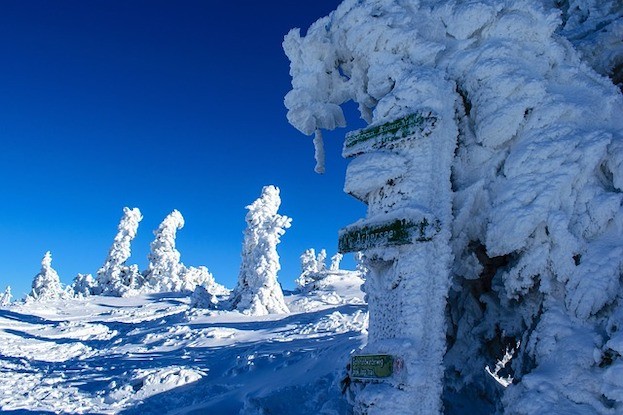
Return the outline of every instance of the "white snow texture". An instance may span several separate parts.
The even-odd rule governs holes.
[[[448,302],[448,350],[445,356],[444,403],[446,413],[461,413],[460,399],[481,395],[484,413],[533,414],[614,414],[623,412],[623,361],[620,350],[623,324],[623,291],[621,277],[623,265],[623,96],[618,88],[623,60],[623,5],[620,1],[534,0],[412,0],[346,0],[332,14],[315,22],[303,37],[297,28],[286,36],[283,46],[291,62],[292,89],[285,98],[289,122],[305,134],[346,125],[341,105],[350,100],[357,102],[362,118],[375,125],[424,108],[451,110],[458,140],[452,170],[453,210],[451,247],[455,258]],[[387,180],[399,174],[400,160],[388,155],[383,165],[363,158],[348,167],[375,180]],[[483,370],[519,343],[516,356],[509,364],[514,383],[504,390]],[[367,183],[347,182],[346,190],[362,199],[375,187]],[[371,332],[378,317],[370,303]]]

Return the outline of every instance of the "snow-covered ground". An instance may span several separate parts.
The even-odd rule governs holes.
[[[2,411],[49,413],[110,413],[235,414],[239,413],[338,414],[348,413],[349,408],[339,386],[350,354],[366,341],[367,310],[360,287],[362,281],[355,272],[336,271],[330,274],[315,291],[304,293],[286,293],[285,299],[292,313],[257,317],[231,312],[191,308],[189,298],[178,293],[146,295],[128,298],[98,296],[21,304],[0,308],[0,407]]]

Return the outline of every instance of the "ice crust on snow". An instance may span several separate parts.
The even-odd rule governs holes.
[[[452,164],[452,289],[449,293],[449,349],[445,357],[444,397],[447,413],[460,413],[461,396],[485,396],[486,411],[519,414],[562,413],[608,414],[623,411],[623,397],[616,374],[620,373],[621,356],[608,351],[620,334],[623,298],[622,273],[623,116],[623,97],[614,83],[621,83],[623,7],[619,1],[475,1],[447,0],[438,1],[346,0],[332,13],[314,23],[303,37],[297,28],[287,35],[282,46],[291,62],[292,89],[285,98],[289,122],[305,134],[346,125],[340,105],[350,100],[357,102],[363,120],[376,126],[426,107],[438,111],[444,124],[454,124],[458,143]],[[398,183],[399,193],[374,195],[373,188],[386,178],[398,175],[401,166],[388,167],[379,153],[352,163],[344,189],[369,202],[368,218],[388,212],[401,200],[399,194],[429,202],[420,182]],[[510,364],[515,383],[501,392],[483,372],[486,363],[502,359],[506,346],[522,343]],[[379,309],[370,309],[370,334],[391,315],[392,300],[378,298]],[[413,166],[434,169],[444,166],[436,160],[408,157]],[[390,259],[400,254],[393,248],[373,252],[380,258]],[[377,392],[385,402],[396,392],[389,389]],[[374,275],[366,283],[369,296],[373,291]],[[357,176],[367,177],[366,183],[357,183]],[[421,304],[410,304],[416,315]],[[414,256],[413,267],[421,264]]]

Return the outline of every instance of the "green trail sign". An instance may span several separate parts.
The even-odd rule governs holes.
[[[356,355],[351,357],[351,378],[356,379],[368,379],[385,378],[391,376],[393,372],[393,356],[389,355]]]
[[[432,240],[433,236],[439,232],[440,228],[440,224],[438,220],[430,221],[425,217],[420,221],[413,221],[409,219],[396,219],[388,222],[365,225],[352,225],[339,231],[338,250],[341,253],[348,253],[361,251],[372,248],[405,245],[417,242],[426,242]]]
[[[419,111],[399,119],[379,125],[348,133],[344,142],[343,153],[343,157],[352,157],[372,150],[384,148],[407,139],[411,139],[428,137],[432,132],[438,120],[438,116],[430,111]]]

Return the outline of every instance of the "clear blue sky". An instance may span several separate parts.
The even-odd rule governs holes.
[[[0,211],[0,289],[10,284],[17,298],[28,292],[45,250],[50,250],[63,283],[69,284],[77,273],[95,273],[105,260],[124,206],[139,207],[144,215],[130,261],[144,269],[153,231],[172,209],[181,210],[187,225],[178,234],[177,244],[186,265],[206,265],[220,282],[232,287],[237,279],[246,205],[259,196],[263,185],[274,184],[282,189],[282,213],[293,217],[293,224],[278,247],[283,262],[279,280],[290,288],[299,271],[299,256],[307,247],[327,248],[330,257],[336,250],[338,229],[364,216],[364,205],[342,192],[346,162],[340,155],[345,129],[325,134],[328,157],[326,175],[315,175],[312,142],[288,124],[282,98],[290,88],[289,63],[280,46],[284,35],[293,27],[307,28],[312,22],[334,10],[340,0],[216,1],[7,0],[0,2],[0,53],[3,58],[0,82],[0,176],[2,181]],[[363,126],[352,108],[349,112],[349,129]]]

